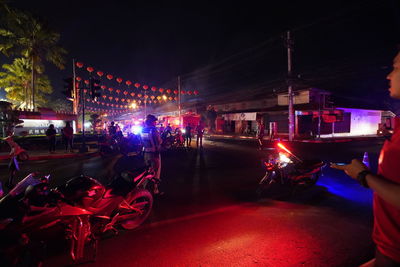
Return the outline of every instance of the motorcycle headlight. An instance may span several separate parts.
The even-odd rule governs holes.
[[[279,153],[279,160],[284,163],[290,163],[291,161],[291,159],[286,155],[282,153]]]

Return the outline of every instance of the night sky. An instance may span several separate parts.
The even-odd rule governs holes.
[[[157,86],[172,87],[176,84],[176,76],[182,75],[184,88],[197,89],[204,96],[211,97],[228,92],[250,92],[255,89],[270,92],[284,89],[287,65],[286,50],[283,44],[282,34],[287,30],[291,30],[295,41],[294,72],[301,77],[300,84],[330,90],[340,96],[357,97],[376,100],[376,96],[386,94],[387,82],[385,78],[400,40],[400,1],[393,0],[327,1],[278,1],[241,1],[233,3],[229,1],[184,1],[180,2],[168,1],[157,3],[150,1],[11,1],[10,5],[25,9],[46,19],[62,35],[61,44],[69,51],[66,71],[58,71],[49,66],[48,73],[57,92],[62,91],[62,79],[71,75],[72,57],[105,72],[130,80]]]

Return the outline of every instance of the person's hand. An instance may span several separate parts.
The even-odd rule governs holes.
[[[330,167],[335,169],[342,170],[348,175],[354,179],[356,179],[359,173],[364,170],[369,170],[369,168],[364,164],[363,164],[361,160],[357,159],[353,159],[351,163],[346,165],[338,165],[334,163],[331,163]]]

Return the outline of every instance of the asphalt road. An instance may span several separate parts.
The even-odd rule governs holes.
[[[153,211],[150,218],[145,225],[134,231],[121,231],[119,235],[100,241],[98,260],[85,266],[276,266],[357,266],[370,258],[373,254],[373,246],[370,236],[372,224],[371,191],[360,187],[357,183],[338,171],[326,168],[317,185],[313,188],[290,197],[286,196],[276,199],[256,199],[254,191],[258,181],[263,174],[260,161],[265,152],[257,150],[255,144],[249,141],[208,140],[203,151],[195,149],[184,149],[177,151],[168,151],[163,156],[162,176],[165,195],[156,199]],[[112,179],[114,158],[95,158],[65,159],[26,163],[22,165],[21,176],[31,171],[39,171],[52,174],[52,185],[60,184],[70,177],[84,173],[105,182]],[[287,145],[301,158],[318,158],[328,162],[346,162],[355,157],[361,157],[365,151],[369,152],[372,168],[376,168],[376,162],[382,142],[362,141],[364,142],[326,144],[291,144]],[[61,266],[69,264],[68,258],[60,252],[50,256],[44,266]],[[0,167],[1,180],[4,181],[7,174],[4,162]]]

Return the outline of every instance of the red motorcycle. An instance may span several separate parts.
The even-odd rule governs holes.
[[[91,222],[93,234],[98,238],[107,231],[111,230],[116,233],[118,233],[117,227],[121,227],[125,229],[133,229],[141,225],[148,217],[151,211],[153,203],[153,197],[148,189],[154,181],[154,172],[151,167],[143,167],[128,171],[121,172],[109,185],[105,186],[93,178],[83,175],[72,179],[64,185],[57,188],[64,198],[77,207],[80,207],[93,213],[91,217]]]
[[[71,258],[75,261],[80,261],[83,257],[84,247],[92,238],[89,219],[92,213],[80,207],[73,206],[64,201],[62,197],[56,192],[49,189],[48,182],[49,176],[42,177],[32,172],[20,182],[5,196],[0,201],[0,261],[5,265],[19,265],[29,263],[29,266],[40,266],[44,259],[43,244],[56,236],[62,236],[70,241],[69,250]],[[29,255],[28,261],[25,255]]]
[[[263,150],[268,150],[268,157],[262,161],[266,172],[259,182],[258,187],[256,191],[258,196],[260,197],[266,193],[273,191],[274,188],[280,187],[289,188],[293,192],[300,189],[306,189],[316,184],[322,172],[322,169],[325,164],[319,160],[302,160],[292,153],[283,143],[279,142],[275,143],[271,142],[263,146]]]

